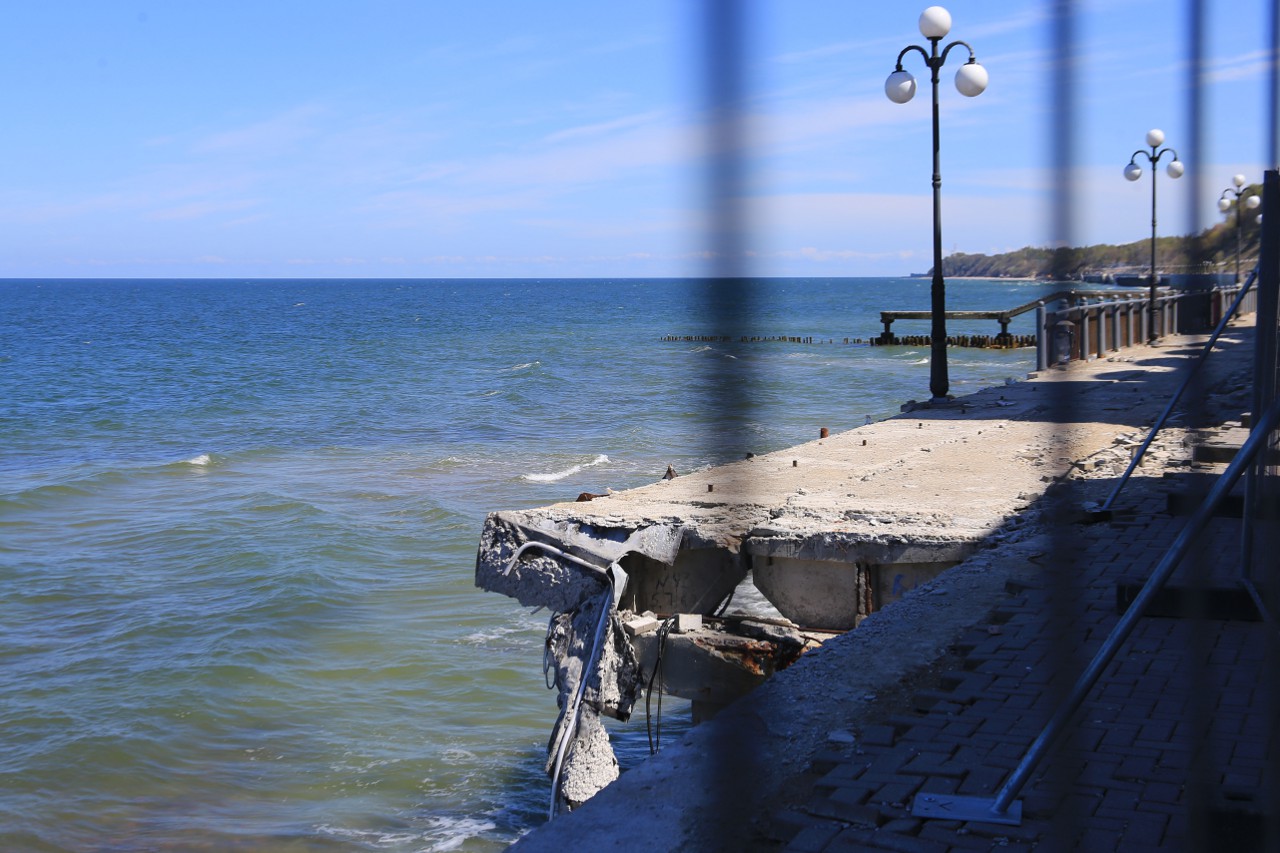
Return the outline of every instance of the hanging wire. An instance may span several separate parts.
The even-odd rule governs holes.
[[[645,705],[646,713],[646,726],[650,755],[656,754],[660,748],[661,734],[661,715],[663,684],[661,677],[664,650],[669,634],[675,623],[675,617],[670,617],[661,624],[657,634],[658,643],[655,664],[647,684]],[[658,700],[656,717],[651,713],[650,705],[654,690],[655,681],[658,686]]]

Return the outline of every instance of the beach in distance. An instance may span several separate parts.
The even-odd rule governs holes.
[[[654,483],[671,464],[679,473],[788,446],[896,414],[903,401],[928,397],[928,349],[842,344],[880,334],[879,311],[929,309],[928,277],[755,279],[711,284],[699,279],[273,280],[0,280],[0,657],[5,663],[0,850],[496,851],[546,819],[545,745],[557,709],[541,673],[546,618],[473,586],[475,552],[484,514]],[[952,349],[948,359],[954,395],[1020,378],[1033,368],[1034,350]],[[948,285],[948,310],[1011,309],[1064,286],[1017,280],[955,280]],[[646,759],[648,750],[643,715],[612,729],[624,767]],[[688,709],[670,698],[663,703],[664,738],[688,727]],[[954,334],[995,335],[997,323],[950,324]],[[811,338],[825,343],[735,342],[739,336]],[[729,335],[734,343],[663,341],[663,337]],[[895,333],[927,335],[927,323],[898,322]],[[1032,315],[1023,315],[1009,331],[1030,335]]]

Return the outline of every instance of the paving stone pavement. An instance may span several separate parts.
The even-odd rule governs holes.
[[[1117,581],[1147,578],[1187,519],[1166,512],[1168,492],[1182,488],[1193,475],[1173,472],[1162,478],[1134,477],[1117,505],[1128,510],[1109,523],[1061,525],[1056,546],[1074,550],[1059,584],[1010,587],[982,625],[973,627],[954,647],[956,667],[942,676],[940,688],[919,693],[908,710],[856,731],[856,743],[842,749],[833,744],[812,762],[814,786],[808,801],[776,817],[776,833],[793,853],[881,850],[927,853],[947,851],[1263,849],[1257,815],[1277,807],[1262,793],[1268,758],[1275,756],[1267,685],[1266,622],[1145,615],[1087,698],[1061,741],[1041,762],[1020,795],[1024,818],[1019,826],[912,817],[913,797],[929,793],[993,797],[1117,621]],[[1231,586],[1236,581],[1241,522],[1216,518],[1205,532],[1205,547],[1182,562],[1172,584],[1192,584],[1196,572],[1208,572],[1210,585]],[[1192,827],[1190,813],[1206,816]]]

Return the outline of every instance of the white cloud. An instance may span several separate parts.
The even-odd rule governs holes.
[[[252,124],[211,134],[197,141],[193,146],[195,153],[237,153],[248,154],[256,158],[295,150],[300,143],[318,136],[317,121],[329,111],[314,104],[309,104],[288,109],[279,114]]]
[[[1214,84],[1246,80],[1265,79],[1273,67],[1271,51],[1256,51],[1251,53],[1222,58],[1210,64],[1205,75],[1206,82]]]
[[[662,111],[651,111],[642,114],[626,116],[604,122],[565,129],[545,137],[544,141],[548,143],[556,143],[578,138],[607,135],[619,130],[625,130],[650,124],[662,117]]]

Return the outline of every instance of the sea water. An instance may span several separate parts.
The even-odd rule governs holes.
[[[929,281],[905,279],[324,281],[103,280],[0,281],[0,850],[490,851],[500,849],[546,818],[544,749],[557,710],[540,668],[546,617],[473,587],[475,553],[484,514],[652,483],[671,465],[682,472],[795,444],[896,413],[902,401],[928,398],[929,350],[844,344],[880,333],[879,310],[927,310]],[[951,349],[951,392],[960,394],[1019,377],[1032,368],[1033,352]],[[1055,289],[1026,282],[950,282],[948,309],[1007,309]],[[624,767],[646,759],[649,749],[643,712],[613,732]],[[808,337],[833,343],[699,343],[662,339],[663,336]],[[689,725],[687,709],[667,698],[661,723],[667,739]],[[951,324],[952,333],[996,334],[990,323]],[[897,334],[926,334],[928,324],[898,321]],[[1031,333],[1028,314],[1011,331]]]

